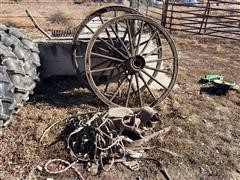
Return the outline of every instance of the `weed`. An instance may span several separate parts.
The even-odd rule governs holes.
[[[48,16],[48,21],[53,24],[60,24],[64,25],[68,24],[69,19],[65,14],[64,16],[63,12],[57,12],[53,14],[49,17]]]

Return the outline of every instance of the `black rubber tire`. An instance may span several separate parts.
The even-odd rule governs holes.
[[[18,112],[23,105],[29,98],[29,94],[32,94],[37,82],[39,79],[37,69],[40,65],[39,51],[37,44],[32,41],[32,40],[15,28],[9,28],[3,25],[0,25],[0,88],[0,127],[4,127],[9,125],[11,118],[12,114]]]
[[[25,71],[23,65],[15,55],[15,54],[12,53],[10,48],[6,47],[1,41],[0,43],[0,65],[4,66],[7,68],[7,72],[12,82],[15,87],[14,92],[14,99],[16,100],[17,104],[17,108],[20,109],[24,103],[25,102],[29,99],[29,91],[31,91],[33,87],[29,87],[29,83],[30,85],[32,80],[30,77],[26,76]]]
[[[9,29],[0,31],[0,40],[5,46],[10,47],[12,51],[21,62],[23,65],[24,70],[25,74],[25,78],[26,78],[28,83],[26,87],[29,92],[29,94],[33,94],[33,89],[35,88],[37,80],[38,82],[39,80],[38,74],[37,71],[37,66],[39,66],[39,56],[38,58],[34,58],[34,56],[38,57],[38,52],[40,52],[35,50],[37,49],[32,48],[32,51],[30,48],[23,44],[24,41],[26,45],[28,41],[29,42],[31,41],[26,39],[22,38],[23,41],[22,41],[18,38],[15,36],[11,34],[13,34],[11,28],[7,28]],[[28,43],[29,47],[31,44],[32,43]],[[16,33],[18,31],[15,31],[15,35]]]
[[[9,125],[11,118],[12,115],[16,112],[17,106],[16,102],[14,98],[14,90],[15,88],[11,81],[7,72],[7,68],[4,66],[0,66],[0,127],[4,127],[8,125]]]
[[[39,55],[40,51],[39,51],[37,43],[35,43],[30,39],[32,38],[27,37],[24,33],[20,32],[19,29],[12,27],[7,27],[4,25],[0,25],[0,31],[2,30],[6,32],[7,34],[12,35],[18,38],[26,48],[30,50],[32,54],[33,58],[33,64],[35,64],[38,68],[40,65],[40,60]]]

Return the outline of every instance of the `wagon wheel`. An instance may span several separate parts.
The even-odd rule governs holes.
[[[89,40],[100,26],[106,22],[106,21],[118,16],[125,14],[138,14],[139,12],[131,8],[130,8],[123,6],[118,6],[114,5],[116,6],[109,6],[101,8],[88,15],[79,25],[76,30],[76,32],[73,39],[72,62],[76,72],[78,79],[83,83],[89,88],[89,87],[86,80],[84,70],[85,69],[84,64],[84,55],[85,57],[84,50],[82,50],[78,49],[78,45],[80,44],[80,40],[83,41],[86,39],[85,44],[87,44]]]
[[[96,95],[105,103],[110,106],[142,107],[146,105],[153,106],[167,97],[174,85],[177,77],[178,67],[178,61],[177,52],[173,41],[168,33],[161,25],[149,18],[138,15],[125,15],[112,19],[103,25],[96,31],[88,44],[85,59],[85,73],[89,84]],[[101,73],[102,80],[99,82],[99,73]],[[161,40],[161,44],[159,44],[159,37]],[[108,36],[106,32],[109,32],[110,36]],[[117,31],[116,27],[118,27],[118,33]]]

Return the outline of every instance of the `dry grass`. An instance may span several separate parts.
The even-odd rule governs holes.
[[[89,13],[103,5],[108,5],[107,3],[103,4],[97,3],[87,2],[83,4],[74,4],[73,1],[68,0],[59,2],[57,1],[51,1],[52,3],[47,4],[40,1],[33,3],[32,4],[30,0],[27,4],[24,0],[20,3],[16,4],[0,4],[0,23],[20,28],[22,31],[27,33],[31,37],[35,39],[40,38],[45,38],[34,26],[30,19],[26,16],[25,10],[28,9],[41,27],[45,30],[50,33],[50,30],[62,30],[71,29],[77,26]],[[56,5],[57,2],[57,7]]]
[[[69,22],[67,21],[71,18],[68,18],[66,15],[65,16],[63,12],[57,12],[55,13],[51,15],[50,14],[50,18],[49,16],[47,20],[51,23],[54,24],[58,24],[65,25]]]
[[[155,139],[150,144],[160,145],[181,155],[183,157],[173,157],[156,149],[147,151],[149,156],[159,159],[167,169],[170,175],[175,179],[240,179],[240,156],[239,152],[240,146],[240,113],[240,94],[235,91],[230,91],[224,95],[219,94],[211,85],[204,85],[198,84],[198,80],[205,74],[220,74],[224,75],[226,79],[235,80],[237,84],[240,84],[239,76],[240,68],[240,42],[198,37],[192,37],[185,35],[175,35],[175,39],[180,59],[179,64],[178,89],[173,90],[171,96],[158,106],[156,108],[160,115],[163,122],[163,126],[173,126],[171,131],[164,139]],[[34,170],[37,165],[43,166],[45,162],[54,157],[70,160],[69,155],[65,148],[64,139],[46,148],[39,143],[39,139],[45,128],[57,121],[65,118],[74,113],[90,111],[106,108],[92,93],[78,86],[78,82],[75,78],[67,77],[62,78],[54,78],[42,81],[31,99],[22,109],[19,114],[14,117],[12,125],[8,128],[4,129],[3,134],[0,138],[1,147],[0,152],[0,179],[13,179],[20,178],[25,179],[37,177],[37,179],[44,179],[52,177],[55,179],[73,179],[76,175],[68,172],[61,175],[50,175],[42,171]],[[89,179],[134,179],[139,176],[143,179],[162,179],[159,170],[154,163],[150,162],[142,161],[141,172],[133,172],[118,164],[112,171],[104,173],[96,177],[92,177],[84,171],[83,175]],[[46,138],[45,142],[50,143],[55,141],[61,131],[64,127],[64,123],[61,123],[53,129]],[[38,6],[39,12],[42,16],[48,14],[47,10]],[[34,37],[40,37],[29,29],[23,30]],[[51,6],[52,13],[60,11]],[[47,27],[46,19],[43,19],[42,24]],[[71,17],[75,14],[71,12],[65,16]],[[83,16],[85,12],[80,12],[79,16]],[[80,11],[77,7],[73,12]],[[36,10],[37,7],[31,7]],[[90,7],[93,9],[97,7]]]
[[[180,36],[175,38],[179,52],[180,62],[179,67],[180,69],[178,81],[180,88],[173,91],[171,96],[168,98],[156,108],[159,112],[164,126],[173,126],[171,132],[163,139],[156,139],[150,144],[160,145],[181,155],[182,157],[173,157],[156,149],[148,151],[149,156],[160,159],[169,172],[173,179],[196,179],[200,178],[207,179],[239,179],[238,173],[240,161],[239,157],[240,121],[240,94],[234,91],[230,91],[225,95],[219,95],[214,88],[209,85],[204,86],[197,83],[201,76],[212,73],[223,74],[228,79],[235,80],[239,84],[239,47],[238,42],[220,41],[215,39],[201,38],[186,38],[186,36]],[[39,178],[53,177],[57,179],[63,179],[76,177],[73,173],[66,173],[57,176],[53,176],[37,170],[31,171],[38,165],[42,166],[49,159],[55,157],[59,157],[70,160],[68,153],[66,152],[63,140],[46,148],[39,144],[39,139],[45,128],[54,122],[67,117],[73,113],[91,111],[106,108],[91,92],[78,87],[76,78],[56,78],[54,79],[44,80],[28,103],[14,119],[12,126],[4,130],[1,142],[2,147],[0,151],[0,167],[1,165],[0,177],[4,178],[12,176],[26,178],[34,174]],[[116,166],[112,171],[93,178],[94,179],[114,178],[123,179],[133,179],[138,176],[149,179],[162,179],[159,170],[154,163],[143,161],[140,172],[132,172],[120,165]],[[45,140],[45,142],[50,143],[55,141],[60,132],[64,127],[64,123],[61,123],[52,130]],[[84,172],[84,177],[92,178],[88,173]],[[199,93],[201,88],[205,88],[203,92]]]

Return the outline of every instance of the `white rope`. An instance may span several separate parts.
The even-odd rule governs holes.
[[[71,168],[75,171],[82,180],[84,180],[83,176],[82,175],[74,166],[78,161],[79,160],[72,162],[74,163],[68,163],[70,162],[60,159],[52,159],[50,160],[45,164],[44,168],[46,171],[47,172],[51,174],[59,174],[64,172]],[[61,163],[67,165],[67,167],[61,170],[50,170],[48,166],[50,166],[48,165],[52,163]]]

